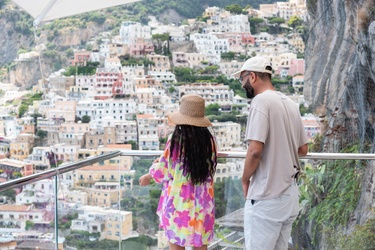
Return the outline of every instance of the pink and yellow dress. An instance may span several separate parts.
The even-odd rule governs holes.
[[[160,227],[165,230],[165,235],[171,243],[181,246],[186,246],[199,247],[203,245],[207,245],[213,238],[214,234],[214,220],[215,216],[214,193],[214,184],[212,178],[209,177],[206,182],[200,184],[194,185],[188,180],[183,170],[183,164],[176,155],[171,155],[170,149],[171,135],[167,142],[164,152],[160,158],[158,163],[153,165],[150,169],[150,174],[157,183],[163,183],[162,191],[158,206],[157,213],[160,220]]]

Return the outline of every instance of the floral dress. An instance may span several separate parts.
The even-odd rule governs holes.
[[[157,183],[163,183],[162,191],[158,206],[157,213],[160,220],[160,227],[164,229],[166,236],[171,243],[181,246],[186,246],[199,247],[203,245],[207,245],[213,238],[214,234],[214,221],[215,215],[213,179],[209,177],[206,182],[200,184],[194,185],[188,180],[183,170],[183,164],[176,155],[171,155],[170,149],[171,135],[167,142],[165,150],[161,156],[158,163],[154,164],[150,169],[150,174]],[[179,149],[175,151],[179,152]]]

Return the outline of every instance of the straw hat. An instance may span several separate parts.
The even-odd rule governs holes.
[[[168,115],[169,120],[173,123],[177,125],[190,125],[200,127],[207,127],[212,126],[212,124],[207,117],[204,116],[205,110],[205,100],[201,96],[192,94],[188,94],[183,96],[180,101],[180,106],[179,111]]]

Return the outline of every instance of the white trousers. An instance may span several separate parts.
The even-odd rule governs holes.
[[[251,200],[246,200],[244,212],[244,229],[246,250],[288,250],[288,242],[291,235],[292,225],[298,215],[299,209],[299,191],[297,186],[294,181],[289,187],[280,197],[272,199],[255,201],[256,202],[252,204]]]

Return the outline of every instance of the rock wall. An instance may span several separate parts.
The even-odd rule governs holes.
[[[375,107],[375,58],[374,54],[375,48],[375,0],[320,0],[316,1],[307,0],[310,15],[309,26],[306,36],[306,52],[305,56],[306,64],[304,96],[311,105],[320,112],[322,117],[326,115],[327,129],[325,134],[328,138],[324,149],[336,153],[348,143],[358,140],[362,143],[366,141],[374,143],[374,124],[375,118],[373,114]]]
[[[305,35],[306,49],[305,57],[306,65],[304,95],[307,100],[322,119],[324,128],[324,138],[322,148],[323,152],[333,153],[338,152],[351,142],[361,146],[360,151],[364,153],[374,153],[375,107],[375,0],[307,0],[309,15],[309,28]],[[348,223],[345,232],[350,233],[356,224],[364,224],[370,217],[374,216],[372,211],[375,207],[375,162],[370,162],[365,170],[360,199],[352,219]],[[307,232],[298,235],[299,246],[304,246],[308,249],[326,249],[324,232],[320,232],[322,236],[317,246],[313,246],[307,241],[311,240],[309,233],[314,225],[308,224],[301,231]]]

